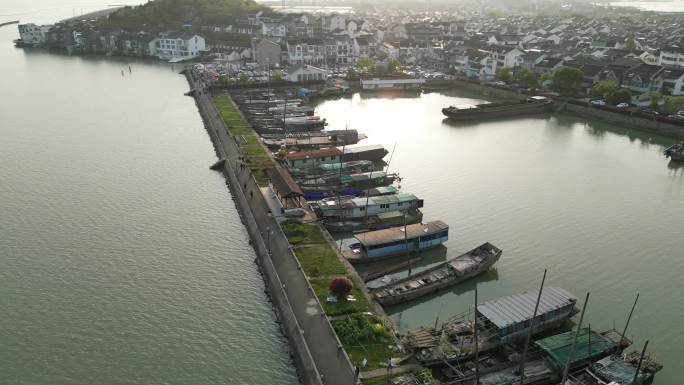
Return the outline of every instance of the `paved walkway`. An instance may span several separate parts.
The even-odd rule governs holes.
[[[348,359],[318,301],[304,276],[287,240],[274,217],[268,215],[268,207],[259,189],[255,191],[242,191],[244,185],[250,186],[251,175],[247,167],[240,168],[238,160],[240,154],[235,149],[235,143],[228,133],[226,126],[213,105],[210,95],[198,90],[197,101],[207,108],[207,127],[217,138],[219,155],[224,158],[237,175],[241,183],[235,188],[247,197],[252,213],[270,252],[272,260],[301,329],[311,355],[322,378],[322,383],[328,385],[352,385],[356,383],[354,369]]]
[[[395,375],[403,373],[409,372],[420,369],[422,367],[416,364],[415,364],[408,364],[404,365],[396,366],[392,368],[392,375]],[[384,376],[388,374],[387,368],[381,368],[373,370],[362,372],[361,375],[361,379],[366,379]]]

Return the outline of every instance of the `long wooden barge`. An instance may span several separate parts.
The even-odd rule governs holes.
[[[545,97],[538,96],[534,96],[523,100],[517,100],[480,104],[467,108],[460,108],[453,106],[442,109],[442,113],[450,119],[456,121],[480,120],[485,119],[506,117],[540,113],[551,111],[553,107],[553,102]]]
[[[378,289],[373,292],[374,298],[384,306],[390,306],[413,300],[455,285],[474,277],[486,271],[499,260],[502,250],[489,243],[485,243],[461,255],[418,274],[397,281]]]

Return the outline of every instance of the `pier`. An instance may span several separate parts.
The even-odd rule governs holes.
[[[192,71],[186,71],[186,75],[198,107],[219,159],[225,159],[222,171],[247,229],[272,300],[285,334],[290,342],[294,360],[304,383],[308,385],[334,385],[353,384],[357,383],[355,370],[314,292],[278,223],[272,215],[256,180],[248,168],[241,163],[237,139],[229,134],[227,125],[220,116],[202,83],[194,78]]]

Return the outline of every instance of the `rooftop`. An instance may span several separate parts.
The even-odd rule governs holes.
[[[367,232],[355,235],[355,238],[363,245],[367,247],[386,243],[396,241],[415,238],[424,235],[433,234],[444,230],[448,230],[448,225],[441,221],[434,221],[426,223],[421,223],[409,225],[405,227],[398,227],[374,231]]]
[[[521,293],[512,295],[489,301],[477,306],[478,313],[490,320],[493,324],[499,328],[504,328],[530,319],[533,314],[538,294],[538,288]],[[576,303],[577,299],[574,295],[559,287],[545,287],[542,293],[537,314],[541,315]]]

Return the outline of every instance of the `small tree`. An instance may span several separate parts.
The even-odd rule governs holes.
[[[375,64],[373,59],[369,57],[361,57],[357,59],[356,63],[356,67],[362,72],[371,72],[374,70]]]
[[[498,80],[506,82],[510,81],[512,78],[512,74],[510,68],[506,67],[502,67],[496,70],[495,77]]]
[[[351,280],[346,277],[334,277],[330,282],[329,290],[331,294],[335,295],[339,301],[346,301],[348,295],[350,294],[353,287]]]
[[[533,88],[537,87],[538,83],[538,76],[534,73],[525,68],[521,68],[515,75],[515,80],[524,86],[529,88]]]
[[[249,76],[245,73],[241,73],[239,76],[239,79],[238,79],[240,83],[245,83],[249,80]]]
[[[662,94],[661,93],[656,91],[649,92],[650,104],[652,108],[656,108],[662,98]]]
[[[608,95],[607,98],[608,103],[615,105],[622,103],[629,103],[631,100],[631,94],[630,90],[623,88],[619,88],[613,92]]]
[[[625,42],[625,44],[624,49],[631,52],[635,51],[637,47],[636,48],[636,43],[633,36],[630,36]]]
[[[387,72],[391,74],[394,73],[395,73],[399,70],[401,65],[399,61],[395,59],[392,59],[388,61],[387,66]]]
[[[666,107],[668,113],[674,113],[682,109],[682,104],[684,104],[684,97],[682,96],[671,96],[667,98]]]
[[[275,81],[282,81],[283,79],[283,74],[281,70],[273,70],[272,73],[272,79]]]
[[[616,81],[607,80],[609,81],[605,81],[599,82],[593,85],[590,94],[592,97],[599,98],[607,98],[611,95],[618,90],[619,87]]]
[[[584,78],[583,72],[579,69],[572,67],[563,66],[555,71],[552,76],[553,86],[559,93],[566,95],[575,95],[579,90]]]

